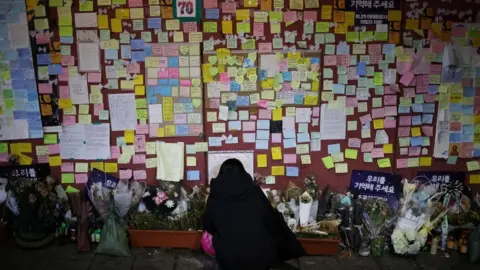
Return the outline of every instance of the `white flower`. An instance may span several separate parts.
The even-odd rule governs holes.
[[[410,241],[414,241],[416,238],[416,234],[417,234],[415,230],[411,229],[407,229],[409,230],[406,230],[405,234],[406,238]]]
[[[165,204],[168,208],[172,208],[174,206],[174,202],[171,200],[167,200]]]

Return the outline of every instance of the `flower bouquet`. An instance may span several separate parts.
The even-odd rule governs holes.
[[[377,257],[382,255],[384,248],[385,239],[382,234],[388,227],[390,227],[394,220],[391,216],[391,210],[388,204],[384,201],[380,199],[367,199],[363,201],[363,207],[362,222],[366,231],[367,231],[369,240],[371,241],[371,254]]]

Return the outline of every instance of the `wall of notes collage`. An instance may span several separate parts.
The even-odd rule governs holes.
[[[184,143],[184,179],[194,184],[207,183],[215,159],[209,153],[222,157],[239,155],[248,169],[267,177],[267,184],[283,186],[290,181],[300,181],[309,173],[338,189],[347,187],[352,169],[397,173],[412,179],[418,171],[469,171],[467,182],[480,185],[480,90],[480,24],[475,1],[458,0],[458,8],[452,12],[449,1],[345,0],[52,0],[45,1],[29,0],[12,0],[0,6],[0,42],[0,78],[2,101],[0,105],[0,165],[6,164],[10,154],[18,156],[21,164],[48,163],[57,177],[65,184],[79,185],[86,181],[89,170],[96,168],[117,176],[156,183],[158,163],[156,141]]]

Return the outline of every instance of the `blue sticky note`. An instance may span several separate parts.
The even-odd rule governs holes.
[[[472,105],[463,105],[462,108],[463,113],[466,115],[473,115],[474,111],[474,106]]]
[[[239,92],[241,88],[241,85],[239,83],[232,81],[230,83],[230,91],[233,92]]]
[[[144,48],[145,56],[152,56],[152,49],[151,44],[144,44]]]
[[[169,79],[168,81],[168,85],[171,86],[179,86],[179,80],[177,79]]]
[[[320,64],[320,58],[314,57],[312,58],[310,58],[310,64]]]
[[[121,48],[121,58],[124,59],[131,59],[131,51],[130,46],[126,45],[122,45]]]
[[[157,82],[158,85],[161,86],[168,86],[169,84],[169,79],[158,79]]]
[[[284,139],[283,142],[283,147],[286,149],[292,148],[296,148],[296,141],[293,137],[292,139]]]
[[[163,28],[160,26],[162,25],[161,22],[161,18],[148,18],[148,22],[147,27],[149,29],[159,29]]]
[[[33,69],[33,63],[31,59],[21,59],[19,60],[18,61],[18,68],[23,69]],[[17,61],[12,61],[9,63],[15,62]]]
[[[410,145],[413,147],[418,146],[422,146],[423,144],[423,138],[421,137],[411,137],[410,140]]]
[[[258,69],[258,79],[261,81],[267,78],[267,72],[266,70]]]
[[[437,85],[429,85],[428,89],[428,93],[431,95],[434,95],[438,93],[439,91],[439,86]]]
[[[144,40],[142,39],[132,39],[130,43],[132,50],[143,50],[144,46]]]
[[[144,51],[133,51],[132,54],[132,61],[139,62],[144,62],[145,56],[145,55]]]
[[[433,114],[423,114],[422,117],[422,123],[425,124],[432,124],[433,120]]]
[[[237,96],[236,103],[237,108],[239,106],[248,106],[249,104],[249,96]]]
[[[177,125],[175,126],[176,130],[176,135],[181,136],[188,135],[189,130],[189,126],[187,125]]]
[[[421,125],[422,123],[422,119],[421,115],[416,115],[412,117],[412,125],[417,126],[417,125]]]
[[[475,88],[473,87],[464,87],[463,92],[463,96],[466,97],[474,97],[475,95]]]
[[[228,121],[228,130],[241,130],[241,121]]]
[[[177,57],[168,57],[168,67],[172,68],[179,67],[179,58]]]
[[[220,137],[208,137],[208,145],[211,146],[217,147],[222,146],[222,138]]]
[[[261,140],[257,139],[255,143],[255,149],[266,150],[269,148],[269,140]]]
[[[12,88],[15,89],[23,89],[27,88],[26,83],[26,81],[22,80],[12,80]]]
[[[336,94],[345,94],[345,85],[343,84],[333,84],[332,87],[333,92]]]
[[[434,113],[435,111],[435,104],[433,103],[424,103],[423,106],[423,112],[426,113]]]
[[[449,135],[449,140],[451,143],[454,142],[461,142],[461,137],[462,137],[460,132],[451,132]]]
[[[365,76],[366,74],[366,64],[363,62],[358,62],[356,68],[356,75],[359,76]]]
[[[345,43],[341,43],[337,45],[337,55],[349,55],[350,49],[349,45]]]
[[[299,176],[299,168],[297,167],[287,166],[286,169],[286,176],[297,177]]]
[[[472,157],[480,157],[480,149],[476,148],[474,149],[473,150]]]
[[[37,54],[37,64],[40,65],[47,65],[51,63],[50,58],[50,54]]]
[[[193,113],[193,104],[189,103],[185,103],[183,104],[184,106],[184,112],[187,113]]]
[[[270,136],[270,134],[269,130],[257,130],[256,135],[257,140],[269,140]]]
[[[179,101],[181,103],[191,103],[192,101],[192,99],[190,98],[180,98]]]
[[[63,36],[61,37],[60,38],[60,43],[63,44],[73,44],[74,40],[74,38],[73,37],[69,37]]]
[[[472,125],[463,125],[462,130],[462,142],[473,142],[474,134],[474,126]]]
[[[423,112],[423,104],[418,103],[414,103],[413,105],[412,103],[412,112],[416,112],[417,113]]]
[[[29,111],[38,112],[39,110],[39,105],[38,100],[33,100],[35,101],[28,101],[27,103],[26,110]]]
[[[117,60],[118,58],[118,50],[112,49],[105,49],[104,52],[104,58],[107,60]]]
[[[450,103],[450,104],[449,108],[451,112],[462,112],[463,108],[462,104],[460,103]]]
[[[284,139],[296,138],[294,137],[296,136],[295,129],[283,129],[282,131]]]
[[[190,171],[191,170],[187,171],[187,181],[193,181],[200,180],[200,171],[198,170],[194,170]]]
[[[340,144],[329,144],[328,147],[328,154],[331,154],[340,153]]]
[[[254,62],[249,58],[245,58],[243,63],[243,67],[247,68],[252,67],[254,66]]]
[[[294,97],[294,104],[301,105],[303,104],[304,96],[304,94],[295,94]]]
[[[18,48],[17,51],[18,57],[24,59],[29,59],[31,55],[31,51],[30,48]]]
[[[152,97],[156,95],[155,91],[155,87],[153,86],[147,86],[146,91],[147,98],[148,97]]]
[[[382,47],[382,53],[385,54],[392,54],[394,53],[395,45],[396,44],[383,44]]]
[[[256,123],[257,129],[262,130],[269,130],[270,128],[270,120],[257,120],[257,125]]]
[[[284,82],[285,81],[292,81],[292,74],[289,70],[288,72],[283,72],[282,74]]]
[[[209,8],[205,9],[205,18],[207,19],[211,19],[215,20],[219,19],[220,15],[220,9],[218,8]]]
[[[299,143],[310,142],[310,133],[298,133],[297,136],[297,142]]]
[[[147,97],[147,100],[148,104],[158,104],[158,100],[157,96],[150,96],[152,97]]]

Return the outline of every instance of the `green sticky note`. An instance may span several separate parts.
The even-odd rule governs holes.
[[[61,178],[62,185],[63,184],[70,184],[74,183],[74,173],[62,173]]]
[[[378,41],[387,41],[388,39],[388,32],[375,32],[375,40]]]
[[[345,152],[345,158],[350,159],[357,159],[358,154],[358,150],[354,149],[346,149]]]
[[[65,190],[66,193],[76,193],[81,191],[69,185]]]
[[[6,143],[0,143],[0,153],[8,153],[8,144]]]
[[[3,92],[3,96],[5,99],[9,99],[13,98],[13,90],[11,89],[4,89]]]
[[[45,134],[44,139],[44,144],[57,144],[58,140],[57,142],[57,134]]]
[[[334,162],[332,157],[331,156],[327,156],[322,158],[322,161],[324,165],[327,169],[330,169],[334,167]]]
[[[457,158],[459,157],[455,156],[449,156],[447,160],[447,164],[455,165],[457,162]]]

